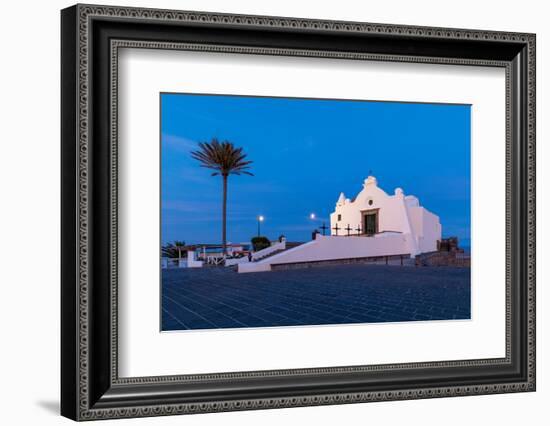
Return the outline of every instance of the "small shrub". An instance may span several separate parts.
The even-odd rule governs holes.
[[[268,247],[271,245],[270,241],[267,237],[263,236],[252,237],[251,241],[254,251],[258,251]]]

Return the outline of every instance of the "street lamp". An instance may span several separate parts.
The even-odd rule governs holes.
[[[323,237],[325,234],[325,232],[327,228],[324,222],[323,221],[322,226],[318,227],[322,230]],[[317,220],[316,214],[315,213],[311,213],[309,216],[310,219],[313,220]]]
[[[309,218],[315,225],[316,216],[315,213],[310,213]],[[312,233],[312,239],[315,240],[318,233],[319,233],[318,229],[314,229]]]
[[[259,238],[261,234],[260,232],[261,228],[260,226],[261,224],[264,220],[265,219],[263,215],[259,215],[257,218],[258,230],[258,236]]]

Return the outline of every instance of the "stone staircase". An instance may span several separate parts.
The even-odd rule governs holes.
[[[285,248],[275,250],[262,256],[256,257],[253,261],[255,262],[263,260],[285,251],[291,249],[300,245],[304,243],[301,242],[285,242]]]
[[[257,262],[273,256],[287,250],[286,248],[284,249],[279,249],[271,252],[265,255],[261,256],[260,256],[254,259],[253,262]]]

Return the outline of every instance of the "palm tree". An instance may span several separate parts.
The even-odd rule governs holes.
[[[244,174],[252,176],[253,174],[248,171],[252,162],[246,159],[246,155],[241,147],[237,148],[233,143],[226,140],[220,142],[217,138],[213,138],[210,142],[200,142],[198,145],[198,150],[190,152],[192,157],[201,163],[201,166],[215,171],[210,175],[214,176],[221,175],[223,184],[222,213],[222,241],[223,253],[225,257],[227,244],[226,231],[227,201],[227,184],[229,175],[239,175]]]
[[[181,252],[184,248],[185,246],[185,242],[183,241],[174,241],[174,243],[169,243],[162,247],[162,251],[163,255],[169,258],[176,259],[181,259]]]

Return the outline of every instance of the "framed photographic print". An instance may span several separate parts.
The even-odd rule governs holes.
[[[61,11],[62,42],[62,415],[75,420],[84,420],[530,391],[535,391],[535,36],[531,34],[84,5],[77,5]]]

